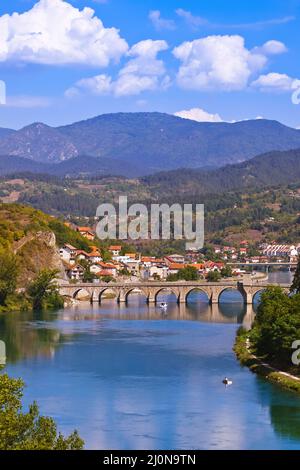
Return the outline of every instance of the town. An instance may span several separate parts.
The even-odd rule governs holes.
[[[223,277],[241,276],[249,271],[253,266],[286,265],[290,266],[296,265],[300,251],[300,244],[294,245],[280,245],[275,242],[271,244],[261,244],[257,248],[253,248],[248,240],[241,241],[239,246],[213,245],[200,250],[189,250],[184,254],[171,254],[160,257],[148,256],[138,251],[128,252],[126,244],[109,245],[104,255],[101,249],[101,245],[93,228],[76,226],[65,223],[78,232],[91,243],[89,253],[70,244],[65,244],[60,247],[59,253],[64,266],[66,277],[70,282],[108,282],[118,279],[130,278],[132,280],[186,280],[205,279],[209,281],[217,281]]]

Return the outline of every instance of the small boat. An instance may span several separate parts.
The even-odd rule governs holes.
[[[225,377],[222,382],[222,383],[226,385],[226,386],[234,384],[233,383],[233,381],[229,379],[226,377]]]
[[[163,301],[160,305],[160,308],[164,310],[167,308],[168,304],[164,302]]]

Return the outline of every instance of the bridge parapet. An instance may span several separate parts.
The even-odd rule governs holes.
[[[59,286],[60,295],[75,298],[80,291],[85,291],[90,298],[91,302],[101,301],[102,294],[110,289],[114,294],[118,302],[126,302],[131,292],[138,289],[146,298],[148,303],[155,303],[160,292],[167,290],[175,294],[178,303],[186,303],[189,295],[193,290],[199,290],[206,294],[210,303],[215,304],[219,304],[221,294],[227,289],[239,291],[242,294],[245,304],[249,305],[253,303],[253,299],[257,292],[262,291],[271,285],[270,284],[259,282],[226,281],[215,283],[201,281],[183,282],[168,282],[148,281],[150,282],[119,283],[121,282],[111,283],[94,283],[63,284]],[[290,286],[287,284],[277,284],[287,292]]]

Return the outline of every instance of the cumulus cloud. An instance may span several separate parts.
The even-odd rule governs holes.
[[[222,118],[221,118],[219,114],[212,114],[200,108],[191,108],[193,109],[179,111],[173,114],[178,117],[180,117],[186,119],[193,120],[199,122],[213,122],[215,123],[220,122],[224,122]]]
[[[276,55],[281,54],[287,52],[287,47],[282,42],[275,40],[268,40],[263,46],[254,48],[253,52],[257,53],[261,53],[267,55]]]
[[[173,20],[165,19],[161,17],[161,12],[158,10],[154,10],[150,11],[148,16],[154,26],[157,30],[161,30],[165,29],[170,30],[174,30],[176,27],[175,23]]]
[[[107,67],[111,61],[118,61],[122,55],[126,53],[128,49],[127,43],[120,35],[116,28],[105,28],[101,20],[95,16],[93,9],[87,7],[80,11],[66,1],[60,0],[39,0],[28,12],[20,13],[7,14],[0,17],[0,61],[11,61],[52,65],[73,64],[83,64],[92,66]]]
[[[274,73],[270,73],[265,75],[260,75],[257,80],[256,80],[251,83],[251,87],[263,92],[290,92],[299,88],[300,86],[300,80],[291,77],[286,74]]]
[[[98,95],[109,94],[113,94],[119,96],[137,95],[146,90],[165,89],[170,85],[170,79],[166,72],[165,66],[163,61],[157,58],[158,53],[168,49],[168,44],[164,41],[156,41],[148,39],[140,42],[134,45],[127,54],[131,58],[119,72],[118,76],[115,81],[109,76],[105,74],[83,79],[77,82],[73,87],[66,91],[66,96],[72,97],[81,91],[87,92]]]
[[[174,56],[182,62],[177,75],[177,82],[182,88],[200,90],[216,89],[230,91],[237,90],[241,90],[247,87],[250,78],[256,73],[258,73],[264,68],[268,61],[268,55],[284,51],[284,45],[276,41],[270,41],[261,47],[250,50],[246,48],[244,37],[237,35],[215,35],[183,43],[173,50]]]

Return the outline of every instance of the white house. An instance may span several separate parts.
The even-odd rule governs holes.
[[[61,247],[59,251],[60,257],[62,260],[68,263],[70,262],[70,259],[74,257],[76,252],[76,248],[69,244],[66,244]]]

